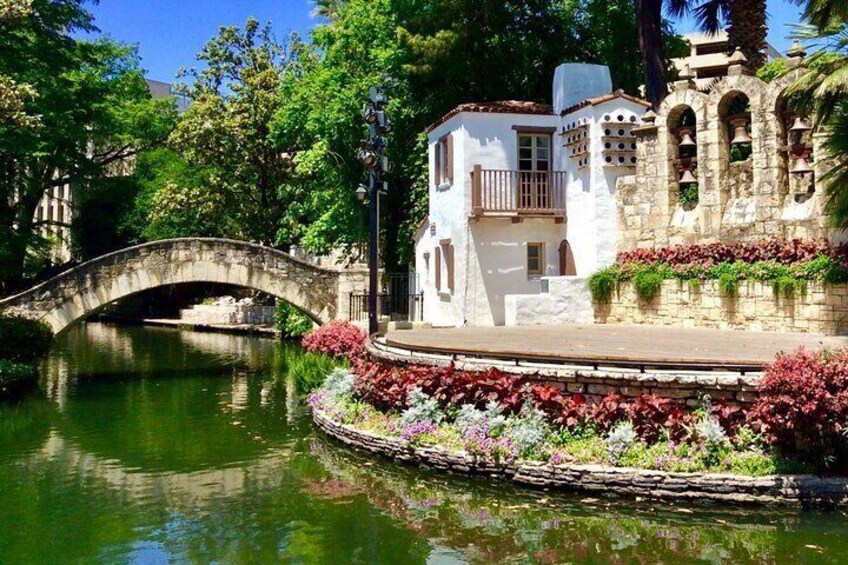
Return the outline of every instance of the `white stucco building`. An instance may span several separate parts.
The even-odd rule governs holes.
[[[634,173],[636,141],[631,133],[649,104],[612,88],[608,68],[599,65],[563,64],[557,69],[553,84],[553,106],[530,102],[509,101],[460,105],[428,128],[430,182],[428,215],[415,235],[416,251],[415,269],[424,295],[424,321],[437,326],[492,325],[591,321],[591,304],[584,277],[615,260],[616,230],[615,188],[617,177]]]

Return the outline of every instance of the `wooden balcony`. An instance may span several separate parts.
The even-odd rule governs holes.
[[[566,173],[562,171],[528,171],[483,169],[478,165],[472,170],[472,217],[509,217],[517,222],[528,217],[551,217],[559,223],[563,222],[566,216]]]

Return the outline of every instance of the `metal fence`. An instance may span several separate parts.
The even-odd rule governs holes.
[[[385,276],[383,292],[378,294],[378,317],[387,316],[393,321],[423,321],[423,295],[418,286],[417,274],[404,274],[390,274]],[[363,321],[368,319],[368,291],[360,293],[350,293],[350,321]]]

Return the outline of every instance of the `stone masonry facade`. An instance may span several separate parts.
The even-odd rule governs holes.
[[[450,451],[437,446],[414,446],[399,438],[377,435],[334,421],[325,413],[314,409],[312,414],[314,423],[328,435],[351,447],[404,462],[457,473],[478,475],[511,480],[519,484],[539,488],[552,488],[597,494],[655,499],[756,505],[825,506],[843,506],[848,498],[848,479],[801,475],[781,475],[758,477],[709,473],[683,473],[594,465],[560,464],[519,460],[509,463],[500,463],[471,455],[463,451]]]
[[[654,113],[646,113],[641,126],[633,131],[637,136],[637,165],[636,174],[620,178],[617,185],[618,250],[721,241],[759,241],[765,239],[823,239],[828,237],[823,192],[816,182],[830,166],[823,158],[822,137],[806,131],[797,139],[791,128],[796,117],[786,103],[785,90],[802,72],[798,68],[769,84],[746,73],[739,61],[730,66],[728,74],[704,92],[697,91],[694,81],[684,75]],[[685,130],[690,132],[696,152],[691,172],[697,178],[697,204],[681,202],[681,177],[686,161],[681,151]],[[741,110],[750,134],[750,156],[743,160],[733,159],[731,141],[735,132],[733,121]],[[790,172],[797,163],[789,147],[805,147],[813,172],[802,174]],[[804,63],[800,55],[789,59],[796,68]]]
[[[770,282],[752,281],[741,281],[736,296],[723,296],[716,280],[703,281],[700,285],[693,285],[687,281],[665,280],[657,297],[647,302],[638,297],[631,283],[622,282],[608,304],[595,304],[596,323],[665,325],[690,328],[701,327],[725,329],[744,329],[758,331],[785,331],[834,335],[848,333],[848,285],[809,282],[806,290],[789,297],[778,294]]]

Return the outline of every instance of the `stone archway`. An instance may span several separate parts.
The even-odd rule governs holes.
[[[75,322],[96,313],[111,303],[146,290],[162,286],[193,282],[223,283],[257,290],[287,301],[320,323],[349,317],[349,296],[351,292],[363,292],[367,286],[367,270],[361,268],[343,269],[324,268],[296,259],[282,251],[242,241],[203,238],[158,241],[117,251],[79,265],[27,291],[0,301],[0,314],[17,314],[47,322],[57,334]]]

